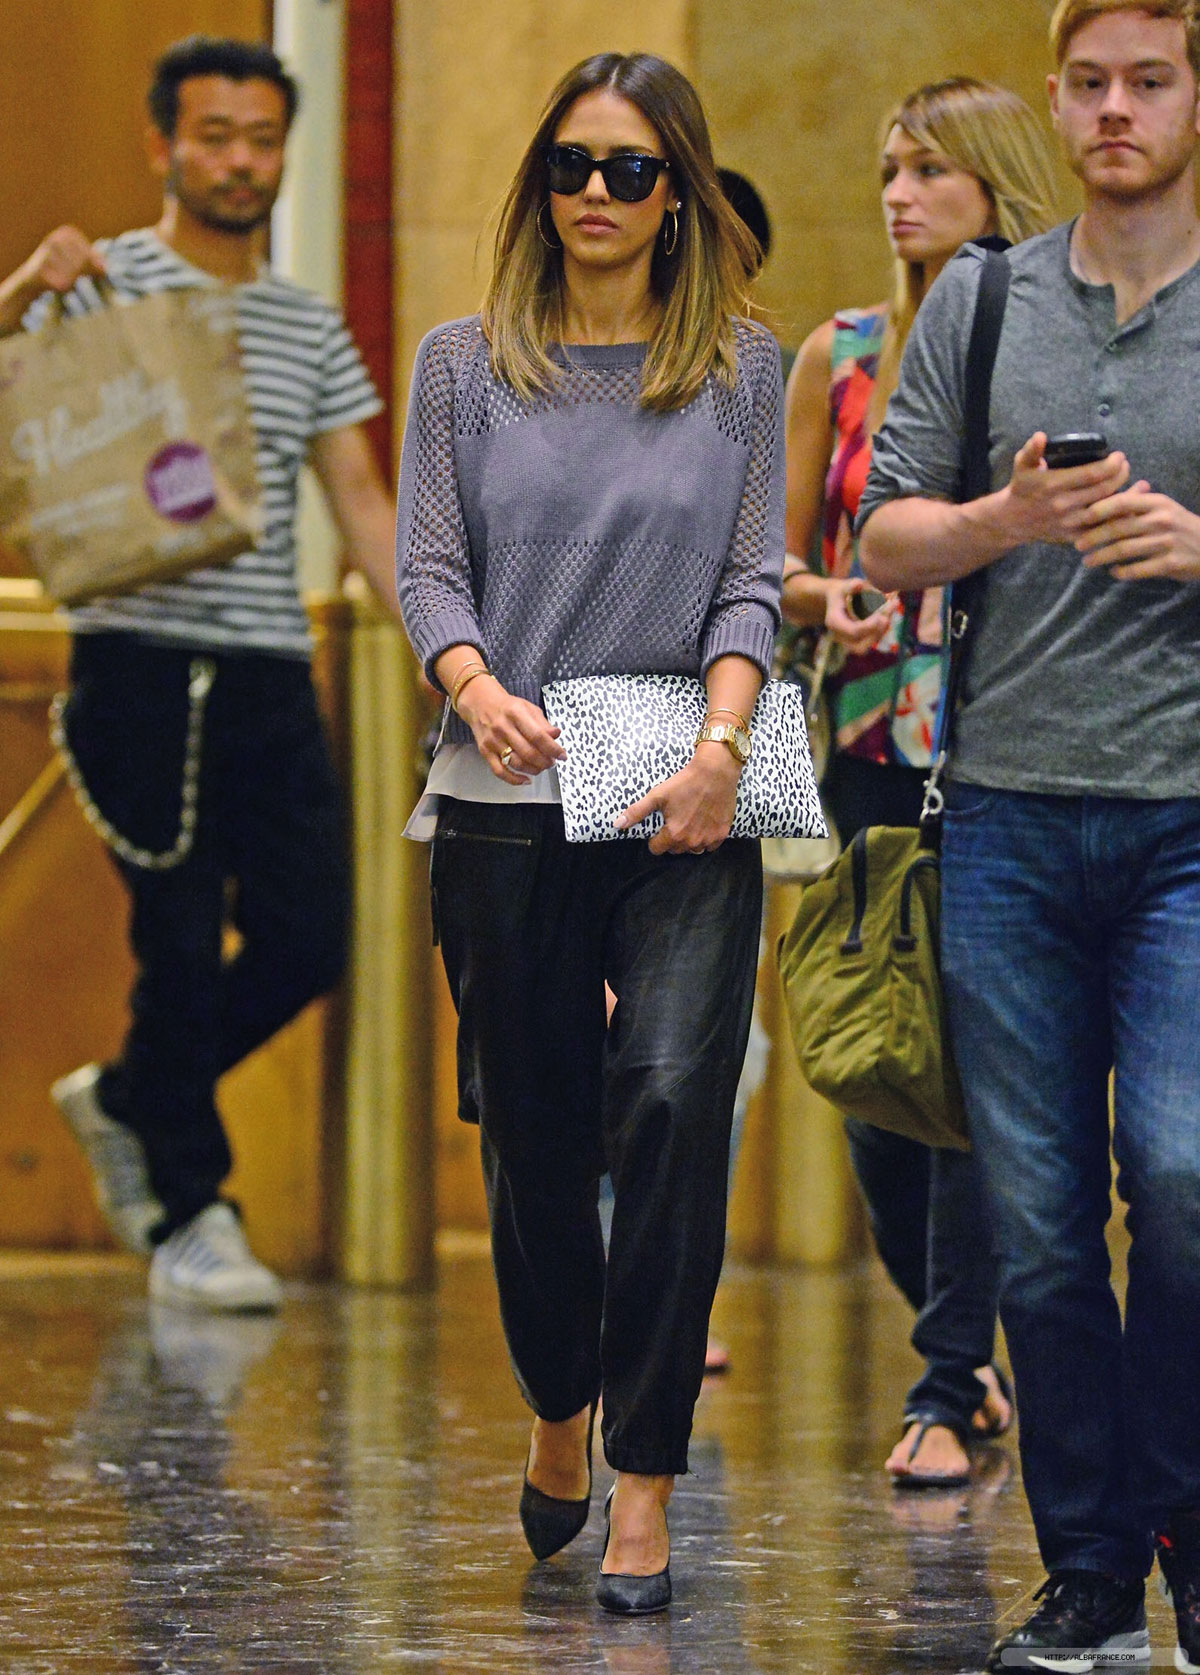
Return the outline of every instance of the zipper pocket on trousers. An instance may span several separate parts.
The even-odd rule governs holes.
[[[440,839],[454,839],[495,844],[506,846],[532,847],[534,839],[527,837],[502,835],[498,834],[463,831],[451,828],[437,830],[436,836]]]

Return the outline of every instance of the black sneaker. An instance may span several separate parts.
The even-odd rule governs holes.
[[[1187,1675],[1200,1675],[1200,1513],[1192,1512],[1174,1517],[1167,1530],[1156,1536],[1155,1546],[1165,1589],[1174,1607],[1177,1629],[1176,1669]]]
[[[1035,1596],[1043,1602],[1025,1624],[994,1644],[985,1667],[986,1672],[1030,1669],[1062,1671],[1082,1675],[1098,1667],[1139,1668],[1149,1666],[1150,1653],[1142,1582],[1128,1582],[1098,1571],[1061,1570],[1052,1573]]]

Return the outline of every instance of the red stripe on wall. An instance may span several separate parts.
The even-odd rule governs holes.
[[[393,459],[391,402],[393,385],[393,70],[394,0],[347,0],[345,75],[346,154],[345,226],[345,309],[347,321],[388,409],[368,426],[380,465],[391,483]]]

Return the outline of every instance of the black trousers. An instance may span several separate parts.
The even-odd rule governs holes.
[[[346,957],[349,875],[344,808],[306,663],[263,654],[213,654],[217,672],[205,713],[194,847],[180,866],[156,872],[117,861],[131,899],[130,938],[139,969],[131,1000],[131,1023],[120,1057],[105,1068],[97,1091],[104,1110],[136,1131],[145,1146],[152,1183],[167,1212],[166,1233],[214,1201],[233,1160],[214,1097],[217,1080],[338,980]],[[122,835],[143,849],[168,850],[178,830],[192,650],[154,645],[127,634],[78,635],[72,652],[72,690],[66,717],[68,738],[95,804]],[[229,955],[225,939],[234,930],[236,951]]]
[[[735,1092],[748,1034],[757,960],[762,888],[758,844],[732,840],[707,856],[654,857],[642,840],[568,846],[558,807],[465,803],[447,799],[442,805],[431,861],[435,924],[459,1018],[458,1069],[461,1116],[479,1122],[501,1314],[518,1385],[536,1413],[552,1422],[568,1418],[604,1391],[604,1452],[616,1470],[671,1475],[685,1471],[693,1409],[703,1375],[707,1322],[723,1258],[729,1136]],[[599,1176],[609,1169],[616,1199],[606,1268],[597,1207]],[[606,1025],[604,981],[618,996],[611,1026]]]

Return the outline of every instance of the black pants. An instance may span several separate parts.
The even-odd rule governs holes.
[[[732,840],[708,856],[654,857],[640,840],[568,846],[556,807],[444,802],[431,859],[435,922],[459,1019],[458,1067],[461,1116],[479,1122],[502,1319],[518,1383],[536,1414],[556,1422],[582,1409],[603,1389],[605,1454],[615,1469],[648,1474],[685,1472],[693,1409],[703,1375],[707,1322],[723,1256],[729,1131],[753,999],[761,905],[761,868],[757,843]],[[598,1180],[606,1166],[612,1174],[615,1202],[607,1270],[597,1210]],[[618,996],[611,1027],[606,1026],[604,980]]]
[[[131,1001],[131,1023],[120,1057],[103,1072],[98,1092],[102,1107],[137,1133],[145,1145],[152,1185],[167,1211],[167,1232],[214,1201],[233,1161],[214,1098],[218,1078],[276,1032],[308,1002],[337,983],[344,963],[348,922],[349,880],[344,809],[306,663],[251,652],[213,655],[217,670],[204,718],[195,845],[181,865],[157,872],[117,862],[131,897],[130,935],[139,970]],[[67,734],[92,798],[120,834],[143,849],[169,850],[178,830],[192,651],[158,646],[126,634],[79,635],[74,642]],[[226,958],[225,936],[236,930],[237,951]]]
[[[925,1369],[906,1397],[905,1414],[932,1417],[965,1433],[985,1391],[973,1370],[990,1362],[994,1351],[998,1274],[986,1225],[981,1183],[974,1154],[927,1147],[852,1118],[844,1119],[853,1168],[866,1204],[874,1240],[889,1275],[917,1313],[911,1343],[925,1361]],[[881,765],[838,752],[822,788],[844,844],[862,827],[873,825],[915,826],[919,821],[926,770],[900,765]]]

